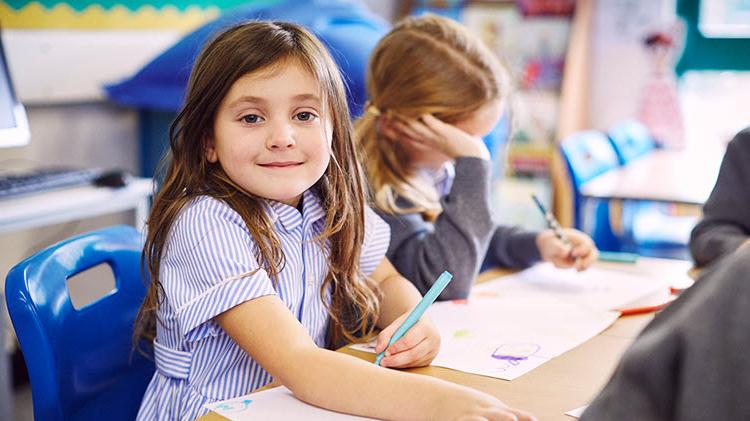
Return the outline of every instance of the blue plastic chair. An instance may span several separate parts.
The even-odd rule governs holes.
[[[655,140],[651,135],[648,129],[641,123],[635,120],[627,120],[613,126],[609,129],[607,134],[619,159],[620,165],[625,165],[631,161],[648,153],[657,147]]]
[[[140,272],[142,235],[130,226],[114,226],[71,238],[43,250],[19,263],[8,273],[5,290],[8,309],[29,371],[35,420],[131,420],[135,418],[145,389],[154,371],[153,363],[132,349],[131,341],[135,316],[145,295],[146,287]],[[73,308],[66,282],[69,277],[105,262],[111,267],[115,277],[115,290],[80,309]]]
[[[581,186],[593,178],[617,167],[620,163],[610,142],[605,134],[597,131],[580,131],[570,135],[560,142],[560,151],[565,161],[571,178],[574,201],[574,226],[590,235],[599,249],[610,251],[622,251],[622,240],[614,233],[610,220],[609,201],[586,197],[581,194]]]

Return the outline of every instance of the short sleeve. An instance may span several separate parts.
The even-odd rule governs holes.
[[[199,198],[183,211],[177,219],[168,238],[166,252],[162,261],[162,283],[166,297],[175,314],[182,336],[187,340],[197,340],[219,327],[212,319],[223,312],[237,305],[261,296],[276,294],[272,282],[265,271],[260,268],[253,254],[253,240],[240,216],[224,203],[212,198]]]
[[[365,234],[360,259],[360,270],[366,275],[370,275],[382,260],[388,248],[390,240],[390,226],[370,208],[366,206],[365,211]]]

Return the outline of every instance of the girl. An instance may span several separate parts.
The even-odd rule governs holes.
[[[357,121],[356,128],[366,160],[365,165],[379,214],[390,224],[392,237],[387,256],[399,272],[414,283],[423,294],[444,269],[456,276],[441,295],[441,299],[466,298],[483,261],[487,266],[526,267],[540,260],[552,261],[558,267],[575,266],[579,271],[587,268],[596,258],[598,253],[590,238],[579,231],[565,230],[572,247],[557,239],[552,231],[532,232],[511,226],[499,226],[493,223],[489,206],[490,170],[489,152],[480,138],[488,133],[496,124],[502,111],[506,75],[494,55],[462,26],[446,18],[429,16],[408,18],[395,26],[376,46],[370,60],[367,81],[369,101],[365,114]]]
[[[287,23],[251,22],[231,28],[210,42],[194,64],[185,104],[170,129],[171,159],[163,186],[154,203],[144,252],[152,283],[139,315],[137,337],[153,338],[156,372],[146,391],[138,419],[194,419],[205,413],[205,403],[243,395],[276,379],[304,401],[338,411],[382,418],[451,419],[466,416],[496,419],[530,418],[505,406],[494,397],[433,378],[391,370],[323,348],[371,332],[373,324],[384,329],[378,337],[381,351],[394,331],[420,297],[415,288],[399,275],[383,256],[388,242],[389,228],[365,206],[363,173],[357,163],[341,77],[332,59],[317,40],[299,26]],[[389,348],[384,366],[407,367],[428,365],[439,348],[439,337],[429,320],[421,320],[403,339]]]

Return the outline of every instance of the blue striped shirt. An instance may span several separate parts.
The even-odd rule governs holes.
[[[159,269],[165,296],[158,309],[157,335],[154,344],[156,371],[145,393],[138,416],[139,420],[166,419],[193,420],[205,413],[203,404],[244,395],[272,381],[271,376],[233,341],[213,318],[234,306],[261,296],[276,294],[301,323],[318,346],[325,347],[329,318],[320,296],[320,287],[328,271],[326,253],[314,239],[324,230],[325,211],[315,193],[308,191],[303,194],[303,212],[282,203],[270,201],[265,202],[265,208],[274,223],[286,262],[279,274],[276,287],[254,257],[255,242],[240,215],[222,202],[209,196],[197,197],[180,213],[168,235]],[[389,226],[367,207],[365,215],[365,233],[359,267],[363,273],[370,274],[384,257],[390,238]]]

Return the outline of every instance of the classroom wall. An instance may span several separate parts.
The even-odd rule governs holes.
[[[635,117],[642,88],[649,74],[650,66],[646,52],[642,45],[642,38],[649,32],[674,23],[676,18],[676,0],[596,0],[594,4],[590,51],[589,111],[588,118],[589,127],[604,130],[623,119]]]

